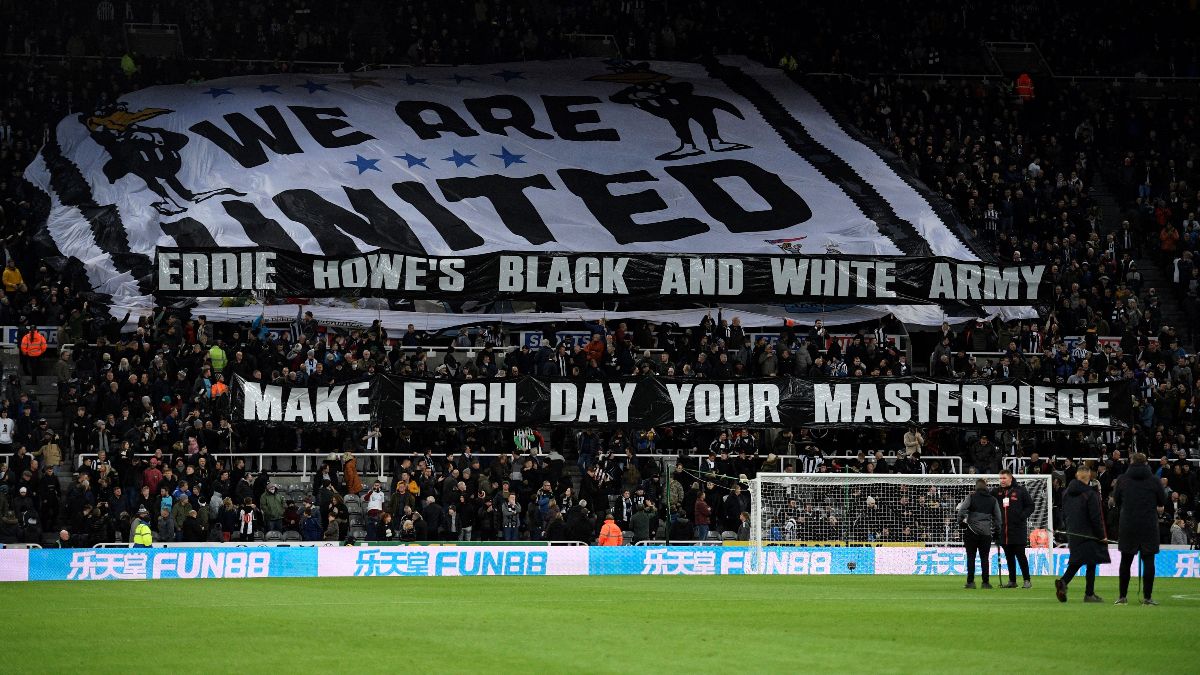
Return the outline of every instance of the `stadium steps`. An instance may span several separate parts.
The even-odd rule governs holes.
[[[1163,323],[1174,327],[1181,340],[1188,325],[1187,317],[1175,287],[1175,282],[1171,280],[1171,269],[1165,269],[1155,258],[1142,256],[1138,258],[1138,270],[1141,274],[1143,288],[1158,288],[1158,305],[1163,314]],[[1100,235],[1120,231],[1123,214],[1121,204],[1097,171],[1092,178],[1093,182],[1091,192],[1092,201],[1100,207]],[[1146,246],[1143,251],[1152,252],[1153,246]],[[1155,326],[1154,333],[1163,327]]]
[[[38,382],[34,384],[24,383],[23,390],[35,392],[40,410],[39,416],[47,420],[50,428],[59,435],[59,444],[63,451],[63,462],[56,467],[56,473],[59,483],[61,495],[66,496],[69,492],[74,481],[75,464],[68,455],[70,451],[65,439],[65,417],[58,407],[58,393],[57,382],[48,371],[48,364],[43,360],[43,367],[39,372]],[[61,523],[57,523],[52,527],[44,527],[44,531],[48,536],[56,534]]]
[[[1178,298],[1173,281],[1168,270],[1163,269],[1156,259],[1144,256],[1137,259],[1138,269],[1141,273],[1143,280],[1143,287],[1147,289],[1154,288],[1158,289],[1162,319],[1162,323],[1175,328],[1178,335],[1182,336],[1185,332],[1187,324],[1186,317]],[[1153,331],[1156,335],[1160,326],[1155,326]]]
[[[1187,316],[1175,287],[1175,282],[1171,278],[1171,269],[1166,269],[1154,258],[1142,256],[1138,258],[1138,269],[1141,273],[1142,285],[1146,288],[1158,288],[1158,305],[1163,314],[1163,323],[1174,327],[1182,345],[1188,326]],[[1100,173],[1096,172],[1092,176],[1092,187],[1088,192],[1100,211],[1100,237],[1120,231],[1124,211]],[[1153,246],[1145,246],[1144,251],[1153,251]],[[1161,326],[1157,325],[1153,328],[1156,333]]]
[[[49,424],[49,428],[58,433],[60,437],[64,435],[65,424],[64,415],[58,408],[58,392],[57,383],[53,376],[48,373],[48,368],[43,367],[39,373],[37,384],[31,384],[23,377],[23,390],[32,392],[39,405],[39,417],[45,418]],[[61,437],[60,445],[64,444]],[[43,366],[47,365],[43,361]]]
[[[1099,227],[1102,238],[1108,234],[1119,232],[1122,216],[1122,212],[1118,201],[1106,185],[1098,182],[1089,190],[1089,195],[1099,210]],[[1092,180],[1099,181],[1099,174],[1097,173]]]
[[[1164,268],[1159,261],[1144,254],[1136,259],[1138,268],[1143,278],[1144,289],[1157,288],[1163,324],[1174,327],[1181,338],[1184,336],[1188,322],[1169,270]],[[1093,184],[1088,193],[1100,210],[1101,235],[1119,231],[1123,213],[1119,201],[1104,181],[1100,173],[1096,172],[1092,177]],[[1152,247],[1143,247],[1144,252],[1150,252]],[[1161,326],[1155,326],[1153,331],[1157,333]]]
[[[4,360],[4,374],[19,374],[21,378],[21,391],[31,392],[38,403],[39,409],[38,417],[47,419],[50,428],[60,435],[59,444],[63,447],[64,461],[55,468],[62,495],[67,495],[73,482],[74,466],[66,455],[69,451],[63,439],[65,429],[63,413],[58,409],[58,391],[57,382],[50,370],[53,360],[43,358],[38,373],[38,380],[36,384],[30,383],[20,370],[19,362],[14,353]],[[57,535],[61,523],[43,523],[43,543],[51,543]],[[36,446],[29,449],[35,450]]]
[[[572,483],[575,487],[572,491],[578,495],[578,488],[581,484],[582,472],[578,467],[576,459],[569,459],[565,461],[564,466],[563,473],[571,479]]]
[[[353,40],[360,58],[369,60],[372,49],[382,51],[388,46],[388,36],[381,21],[376,20],[378,16],[385,11],[384,3],[370,1],[358,3],[353,25],[351,31]]]

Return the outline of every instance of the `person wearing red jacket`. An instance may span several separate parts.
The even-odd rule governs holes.
[[[594,361],[598,365],[603,363],[606,350],[606,344],[599,334],[593,334],[591,341],[583,348],[587,359]]]
[[[163,475],[158,466],[158,459],[155,457],[151,457],[149,467],[142,472],[142,484],[150,489],[151,494],[158,494],[159,483],[163,480]]]
[[[694,507],[694,519],[695,539],[702,541],[707,540],[710,524],[711,508],[705,500],[706,493],[700,492],[696,499]]]
[[[1028,73],[1021,73],[1016,80],[1015,89],[1019,98],[1024,101],[1029,101],[1034,98],[1035,92],[1033,81]]]

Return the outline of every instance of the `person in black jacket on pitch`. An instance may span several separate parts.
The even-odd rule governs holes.
[[[1025,487],[1014,481],[1012,472],[1004,469],[1000,474],[1000,486],[993,493],[1000,505],[1002,516],[998,542],[1004,550],[1007,563],[1009,580],[1007,584],[1002,584],[1000,588],[1016,588],[1016,570],[1019,563],[1023,578],[1023,588],[1032,587],[1026,548],[1028,537],[1026,520],[1035,508],[1034,502]]]
[[[1135,453],[1131,459],[1131,466],[1116,482],[1114,497],[1120,512],[1118,537],[1121,554],[1119,582],[1119,597],[1115,604],[1125,606],[1134,555],[1140,556],[1143,566],[1143,605],[1158,605],[1152,598],[1152,593],[1155,575],[1155,557],[1160,548],[1158,517],[1164,510],[1166,502],[1164,492],[1158,479],[1150,471],[1145,454]]]
[[[988,487],[985,479],[977,479],[975,491],[963,499],[957,508],[959,519],[965,526],[963,536],[967,554],[967,581],[964,588],[974,589],[975,557],[978,552],[981,564],[982,589],[992,588],[989,582],[990,564],[990,546],[999,526],[1001,518],[999,503],[988,491]]]
[[[1070,557],[1065,575],[1055,581],[1056,595],[1060,602],[1067,602],[1067,586],[1079,570],[1086,566],[1086,590],[1084,601],[1093,603],[1102,602],[1101,598],[1095,594],[1095,578],[1099,564],[1110,562],[1104,521],[1099,492],[1088,484],[1096,474],[1090,465],[1082,464],[1077,468],[1076,477],[1066,488],[1062,510],[1065,529],[1068,534]]]

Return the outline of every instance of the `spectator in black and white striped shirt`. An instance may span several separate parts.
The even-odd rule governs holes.
[[[993,202],[989,202],[983,214],[984,230],[984,236],[989,243],[993,244],[997,241],[997,237],[999,218],[999,213]]]
[[[821,451],[814,446],[808,446],[807,452],[798,458],[798,468],[801,473],[818,473],[826,462]]]

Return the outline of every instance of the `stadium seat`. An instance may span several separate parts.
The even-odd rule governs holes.
[[[291,542],[294,541],[301,541],[302,538],[299,532],[292,530],[282,533],[282,540]]]
[[[281,541],[283,538],[281,531],[271,530],[266,533],[265,537],[265,541]]]

